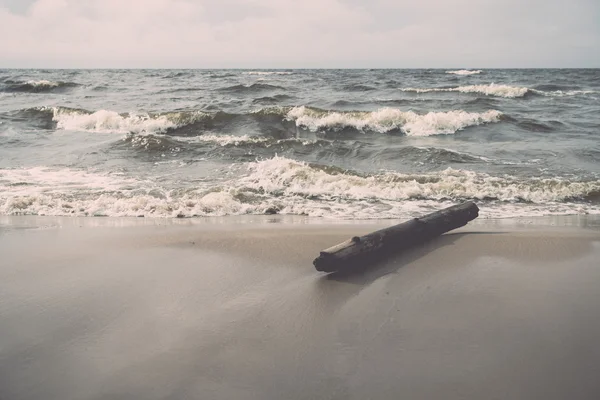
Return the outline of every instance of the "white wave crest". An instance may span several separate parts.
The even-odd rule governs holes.
[[[31,80],[27,82],[27,85],[29,85],[36,88],[54,88],[59,86],[60,84],[61,83],[52,81],[44,80],[40,80],[34,81],[36,80]]]
[[[190,114],[178,113],[172,113],[160,115],[151,115],[147,113],[139,113],[120,114],[114,111],[101,110],[91,113],[83,111],[56,107],[52,109],[53,111],[53,119],[57,124],[57,128],[65,130],[110,133],[163,133],[170,129],[173,129],[188,124],[206,117],[206,114],[199,112]]]
[[[460,110],[445,112],[431,112],[421,115],[411,111],[404,111],[394,108],[384,108],[371,112],[341,112],[317,110],[303,106],[292,108],[287,114],[286,118],[295,122],[298,127],[303,127],[312,131],[327,130],[340,130],[346,128],[352,128],[363,131],[369,130],[383,133],[399,129],[409,136],[425,136],[445,134],[452,134],[459,130],[472,126],[499,121],[502,113],[495,110],[490,110],[484,113],[471,113]]]
[[[463,76],[468,76],[473,75],[480,74],[484,71],[480,70],[463,70],[465,69],[462,70],[446,71],[447,74],[451,74]]]
[[[524,96],[531,90],[524,87],[517,87],[505,85],[492,84],[486,85],[475,85],[463,86],[452,88],[406,88],[401,90],[405,92],[423,93],[440,92],[478,93],[491,96],[509,98],[515,98]]]

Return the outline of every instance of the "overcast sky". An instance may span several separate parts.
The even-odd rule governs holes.
[[[423,67],[600,67],[600,0],[0,0],[0,67],[143,68],[360,68],[365,67],[400,68]]]

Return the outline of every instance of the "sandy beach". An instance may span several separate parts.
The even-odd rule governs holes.
[[[370,232],[393,222],[312,223],[306,218],[261,217],[179,220],[111,218],[5,217],[0,219],[0,399],[228,399],[596,399],[600,397],[600,317],[600,232],[598,218],[506,220],[481,220],[355,274],[326,274],[316,272],[311,263],[321,250],[358,234]]]

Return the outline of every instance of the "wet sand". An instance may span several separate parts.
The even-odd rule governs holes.
[[[320,250],[353,236],[381,228],[382,224],[361,223],[315,224],[276,218],[212,219],[199,222],[135,219],[4,217],[0,218],[0,399],[361,399],[600,399],[600,230],[571,226],[553,226],[550,219],[536,219],[531,225],[512,221],[479,221],[404,254],[373,265],[361,273],[324,275],[315,271],[311,263]]]

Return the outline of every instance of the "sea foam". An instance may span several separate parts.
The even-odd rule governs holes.
[[[511,176],[493,176],[483,173],[449,168],[441,171],[417,174],[405,174],[385,171],[367,175],[297,161],[282,157],[273,158],[239,165],[224,174],[220,183],[197,182],[184,188],[167,188],[156,183],[155,179],[140,180],[127,178],[121,175],[41,167],[12,170],[0,170],[0,213],[7,214],[174,217],[214,216],[264,213],[266,209],[276,210],[282,214],[302,214],[332,218],[352,219],[363,218],[405,218],[461,201],[474,200],[485,205],[482,209],[482,216],[497,217],[583,213],[600,214],[600,205],[590,200],[600,193],[600,181],[573,181],[563,178],[519,178]]]

